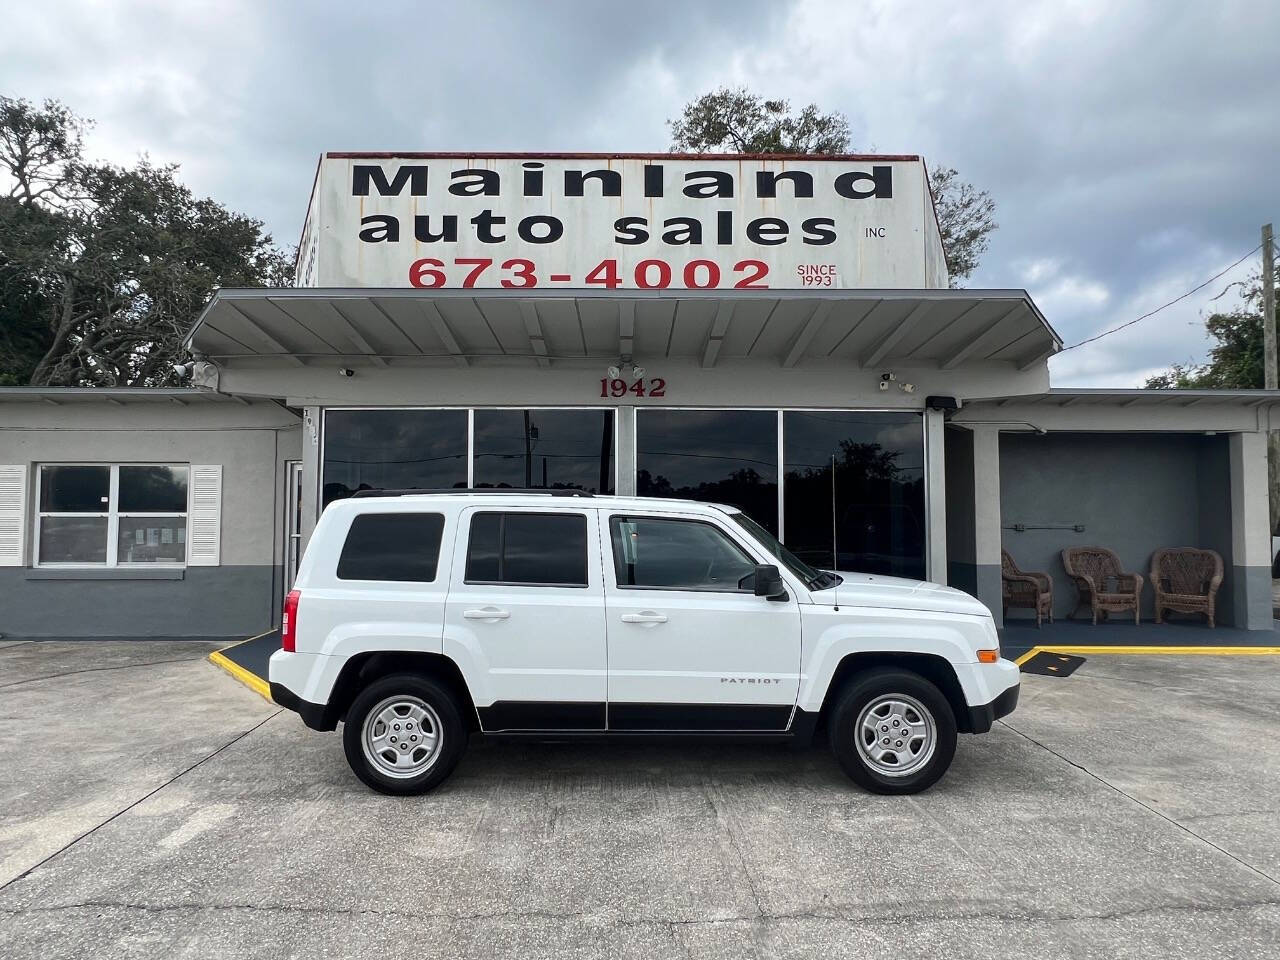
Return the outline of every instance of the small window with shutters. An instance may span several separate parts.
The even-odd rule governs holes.
[[[32,558],[38,566],[105,567],[170,566],[218,564],[221,466],[190,466],[186,464],[131,464],[65,463],[37,466]]]

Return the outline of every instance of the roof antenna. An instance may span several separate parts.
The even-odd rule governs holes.
[[[835,579],[833,586],[834,611],[839,611],[838,594],[839,575],[836,571],[838,564],[837,535],[836,486],[836,457],[833,452],[832,457],[832,534],[833,554],[832,575]]]

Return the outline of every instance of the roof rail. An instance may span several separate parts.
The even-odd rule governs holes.
[[[399,489],[370,489],[358,490],[351,494],[351,498],[394,497],[421,495],[456,495],[460,496],[481,495],[506,495],[510,494],[531,495],[539,495],[555,497],[577,497],[590,498],[595,495],[584,490],[552,488],[504,488],[449,488],[441,489],[421,488]]]

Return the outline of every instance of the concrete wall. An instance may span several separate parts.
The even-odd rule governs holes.
[[[114,404],[98,400],[55,405],[7,402],[0,406],[0,463],[29,465],[25,566],[0,568],[0,634],[7,636],[248,636],[271,627],[277,621],[281,595],[284,461],[301,457],[301,433],[297,417],[277,404],[195,400],[179,404],[152,402]],[[35,505],[35,464],[66,461],[222,464],[223,470],[219,566],[156,570],[131,568],[74,570],[30,567]]]
[[[1102,545],[1118,553],[1125,571],[1139,573],[1149,581],[1150,557],[1156,548],[1175,546],[1211,547],[1223,555],[1226,571],[1223,592],[1219,594],[1219,623],[1232,623],[1231,507],[1227,437],[1194,434],[1004,433],[1000,439],[1000,487],[1003,544],[1022,568],[1048,572],[1054,580],[1054,616],[1065,617],[1077,602],[1076,590],[1062,566],[1060,551],[1069,546]],[[1083,524],[1083,533],[1067,529],[1030,529],[1022,533],[1008,528],[1016,525]],[[1143,584],[1142,617],[1153,617],[1153,596],[1149,582]],[[1028,616],[1019,610],[1010,616]]]
[[[1197,473],[1199,508],[1197,518],[1200,540],[1193,545],[1217,551],[1224,559],[1224,579],[1217,598],[1218,619],[1220,623],[1243,625],[1243,617],[1235,612],[1236,591],[1235,586],[1240,574],[1233,570],[1232,505],[1230,494],[1230,475],[1229,436],[1224,434],[1199,438],[1201,450]],[[1270,593],[1269,574],[1266,592]]]

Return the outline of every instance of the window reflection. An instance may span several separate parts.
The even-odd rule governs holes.
[[[108,510],[110,483],[110,467],[106,465],[45,465],[40,472],[41,493],[40,498],[40,510],[45,512],[104,513]]]
[[[138,512],[161,513],[186,513],[188,500],[188,468],[162,465],[123,465],[119,469],[118,509],[123,513]]]
[[[477,409],[474,421],[474,482],[476,487],[510,487],[574,489],[607,494],[614,492],[613,439],[613,410],[568,410],[564,409],[492,410]]]
[[[673,497],[730,504],[737,506],[771,532],[777,533],[777,414],[773,411],[743,410],[646,410],[637,411],[637,491],[640,496]]]
[[[925,528],[922,419],[919,414],[823,411],[788,411],[784,413],[785,509],[785,543],[798,557],[818,567],[924,578]],[[832,555],[833,481],[833,456],[835,473],[835,528],[838,557]]]
[[[334,410],[326,412],[323,487],[324,505],[360,490],[375,489],[443,489],[466,486],[467,476],[467,413],[463,410],[402,410]]]

